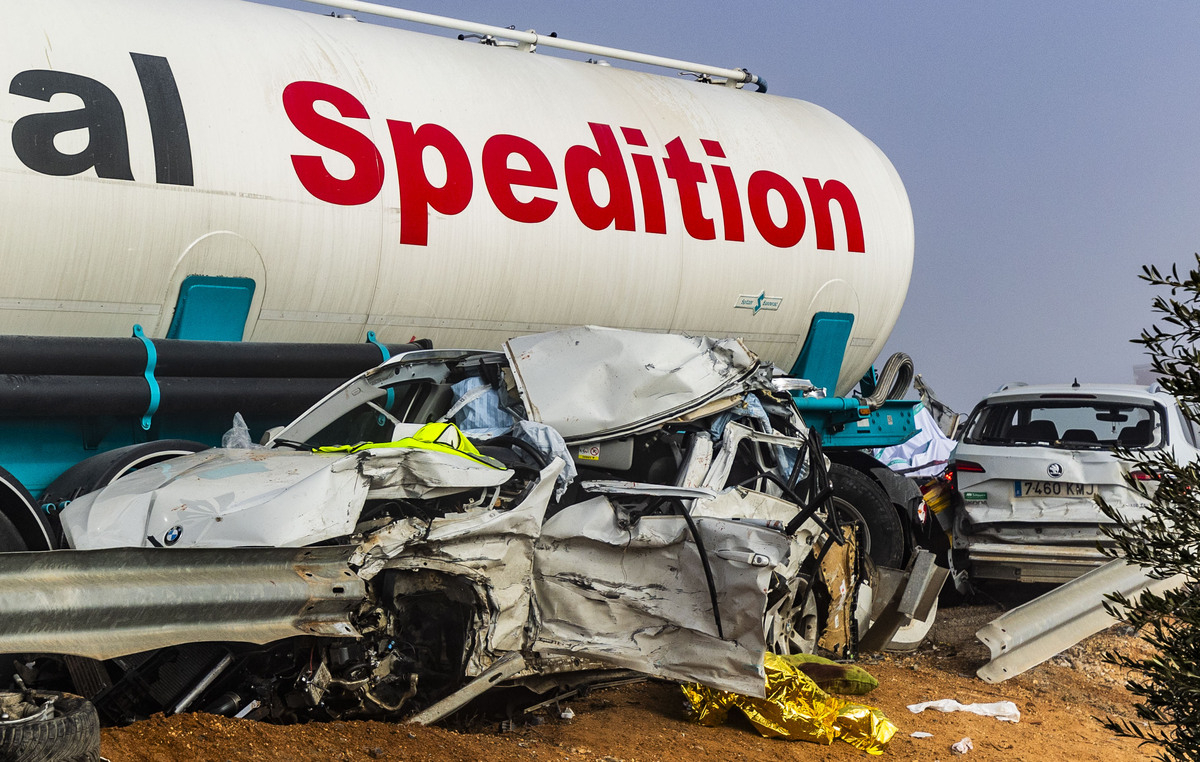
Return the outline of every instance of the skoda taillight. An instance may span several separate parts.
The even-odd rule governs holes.
[[[1130,470],[1129,475],[1134,479],[1138,481],[1158,481],[1160,480],[1159,476],[1150,473],[1139,468],[1135,467]]]
[[[958,475],[960,472],[973,473],[987,473],[981,464],[972,461],[960,460],[955,460],[950,463],[947,471],[952,489],[958,492]]]

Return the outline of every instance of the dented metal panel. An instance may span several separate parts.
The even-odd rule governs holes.
[[[360,470],[368,480],[370,498],[405,498],[428,499],[455,494],[482,487],[496,487],[508,481],[513,475],[511,471],[495,468],[457,454],[409,448],[384,448],[370,450],[360,455]]]
[[[724,636],[719,635],[699,552],[683,518],[675,516],[646,516],[631,525],[622,520],[608,498],[599,497],[568,507],[547,520],[537,547],[535,589],[539,631],[535,649],[546,654],[588,655],[614,665],[670,679],[699,681],[749,695],[763,695],[762,655],[766,648],[763,627],[767,587],[774,567],[787,559],[790,543],[783,533],[747,523],[699,517],[695,521],[711,562]]]
[[[590,326],[583,327],[511,339],[503,345],[530,419],[554,427],[568,440],[612,438],[638,432],[697,408],[724,392],[730,392],[757,367],[757,359],[739,340],[643,333]]]
[[[358,457],[256,449],[215,449],[166,461],[129,474],[101,490],[76,499],[60,514],[68,542],[77,549],[116,547],[163,547],[300,546],[349,534],[353,529],[367,493],[367,482],[357,471]]]
[[[298,635],[357,637],[349,617],[365,595],[365,585],[346,564],[353,548],[331,546],[315,548],[169,549],[118,549],[0,554],[0,604],[4,625],[0,630],[0,653],[61,653],[104,659],[180,644],[210,641],[268,642]]]

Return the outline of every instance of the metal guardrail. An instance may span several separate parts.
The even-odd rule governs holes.
[[[81,551],[71,550],[0,554],[0,653],[61,653],[105,659],[183,643],[218,641],[262,643],[298,635],[358,636],[348,617],[365,596],[365,584],[347,564],[354,546],[302,548],[157,549],[129,548]]]
[[[1185,580],[1181,575],[1161,580],[1150,579],[1142,568],[1118,558],[1048,593],[1004,614],[978,630],[975,636],[990,648],[992,660],[976,672],[987,683],[998,683],[1020,674],[1054,656],[1089,636],[1116,623],[1103,607],[1105,594],[1119,591],[1134,601],[1142,591],[1151,590],[1158,593],[1180,586]]]

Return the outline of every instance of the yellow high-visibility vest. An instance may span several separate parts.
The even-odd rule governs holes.
[[[368,450],[388,448],[410,448],[427,450],[460,456],[476,461],[489,467],[501,470],[507,470],[505,465],[498,460],[482,454],[477,449],[454,423],[430,423],[423,426],[411,436],[397,441],[381,443],[364,442],[352,445],[327,446],[314,448],[314,452],[329,453],[356,453]]]

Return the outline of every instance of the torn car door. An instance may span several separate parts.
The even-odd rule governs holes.
[[[543,654],[585,655],[610,664],[674,680],[696,681],[759,697],[765,688],[762,661],[765,644],[763,625],[767,590],[772,570],[787,559],[791,541],[781,532],[743,522],[697,516],[694,520],[712,573],[711,587],[687,521],[680,515],[650,515],[632,519],[607,497],[601,496],[568,507],[547,520],[537,544],[534,585],[538,635],[534,648]],[[713,611],[714,590],[718,609]]]

